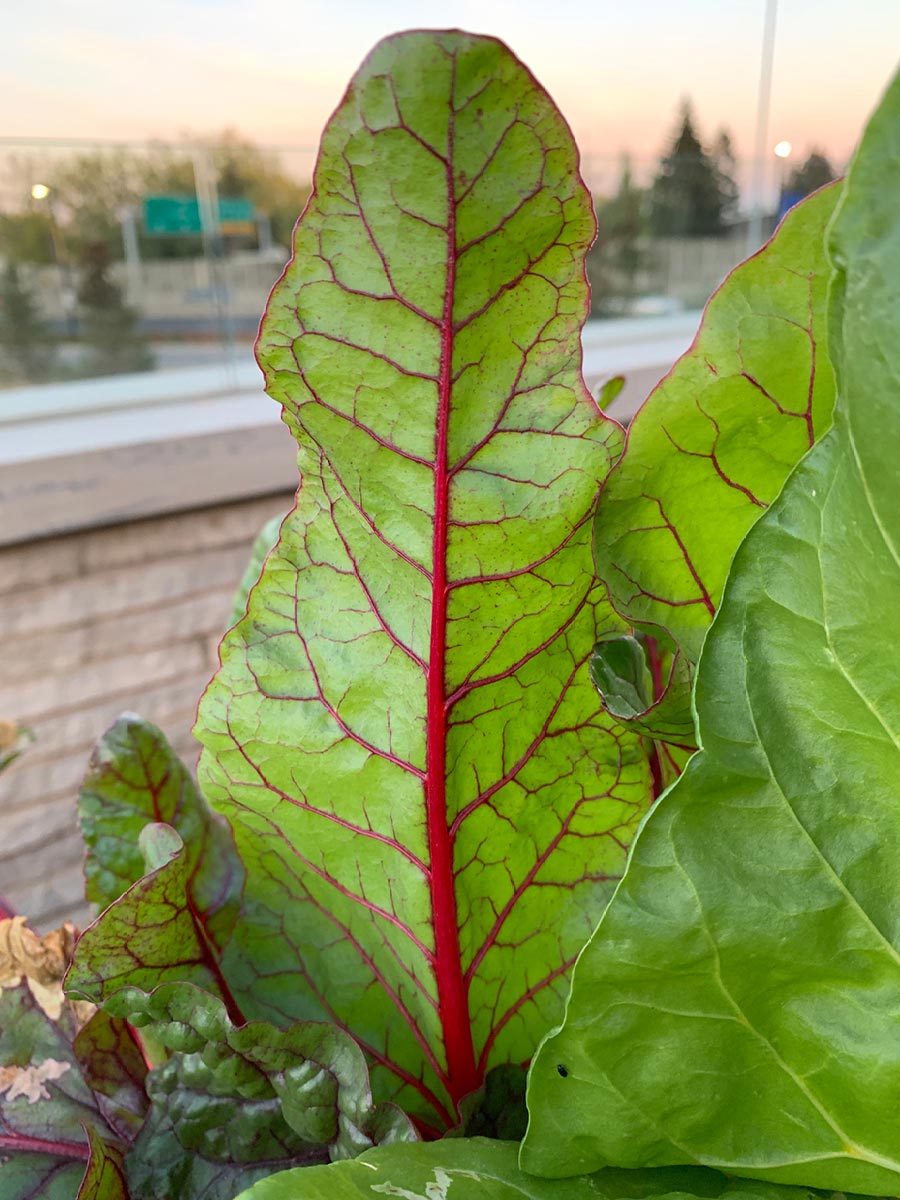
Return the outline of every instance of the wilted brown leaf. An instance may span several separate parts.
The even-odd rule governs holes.
[[[59,928],[41,937],[28,928],[24,916],[16,916],[11,918],[0,920],[0,987],[17,982],[22,976],[46,986],[61,981],[72,955],[77,931],[71,922],[66,922]]]
[[[18,916],[0,920],[0,989],[16,985],[24,977],[32,994],[44,1012],[54,1021],[60,1018],[64,1001],[62,979],[72,957],[77,931],[72,922],[66,922],[59,928],[41,937],[28,928],[25,917]],[[71,1003],[71,1008],[80,1027],[89,1018],[95,1007],[79,1001]]]
[[[8,1101],[12,1101],[20,1097],[25,1097],[30,1105],[42,1099],[50,1099],[50,1094],[44,1083],[57,1079],[70,1070],[71,1064],[50,1058],[39,1063],[21,1067],[12,1066],[0,1067],[0,1094],[5,1093]]]
[[[15,745],[21,735],[21,730],[16,722],[6,718],[0,718],[0,751],[8,749]]]

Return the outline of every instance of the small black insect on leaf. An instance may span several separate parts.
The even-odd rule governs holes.
[[[567,1068],[561,1064],[557,1064],[557,1071],[561,1077],[565,1078],[569,1075]]]

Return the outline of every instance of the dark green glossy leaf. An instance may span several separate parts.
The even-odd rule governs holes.
[[[900,1196],[900,927],[897,898],[900,887],[900,699],[900,383],[900,77],[867,128],[831,233],[830,253],[837,268],[829,317],[839,394],[834,427],[790,477],[781,495],[740,548],[698,671],[696,705],[702,749],[644,824],[624,880],[576,970],[565,1026],[544,1042],[528,1083],[531,1121],[521,1160],[528,1169],[559,1176],[604,1165],[650,1165],[697,1160],[741,1174],[853,1192]]]
[[[408,1200],[653,1200],[664,1197],[681,1200],[810,1200],[813,1194],[804,1189],[729,1180],[718,1172],[691,1168],[635,1171],[610,1170],[575,1179],[542,1179],[524,1174],[517,1166],[517,1143],[476,1138],[446,1140],[425,1145],[378,1148],[351,1162],[281,1173],[258,1184],[242,1195],[239,1200],[361,1200],[387,1196]]]
[[[206,796],[231,819],[248,874],[245,913],[234,934],[248,967],[232,981],[246,1013],[278,1020],[326,1017],[352,1030],[371,1057],[376,1094],[395,1098],[437,1129],[456,1124],[458,1104],[496,1063],[528,1060],[543,1030],[561,1015],[566,973],[622,871],[626,846],[651,797],[643,741],[600,714],[586,668],[598,627],[621,629],[592,573],[588,540],[597,487],[622,446],[620,427],[602,417],[580,379],[580,333],[588,300],[582,260],[595,224],[570,132],[532,76],[499,42],[459,33],[413,33],[386,40],[366,60],[325,132],[312,198],[297,229],[294,255],[270,300],[257,349],[269,388],[301,446],[303,485],[241,620],[221,645],[222,668],[202,701],[196,734],[205,746],[200,772]]]
[[[664,631],[679,651],[680,673],[670,681],[669,699],[681,713],[689,713],[691,678],[706,631],[718,605],[731,560],[744,535],[778,493],[792,467],[830,424],[834,392],[826,335],[826,292],[829,275],[823,234],[841,191],[838,184],[817,193],[789,213],[768,245],[734,271],[710,301],[694,344],[646,401],[630,426],[624,453],[604,485],[596,515],[593,547],[597,568],[620,615],[650,635]],[[654,737],[685,743],[684,730],[671,733],[667,711]],[[643,731],[652,731],[657,709],[643,717]]]
[[[166,1200],[173,1196],[228,1200],[243,1187],[280,1167],[351,1157],[381,1141],[409,1140],[415,1136],[407,1119],[390,1105],[373,1109],[364,1056],[348,1036],[332,1026],[309,1023],[284,1030],[256,1021],[236,1029],[219,1000],[189,985],[163,985],[150,995],[140,1020],[171,1053],[166,1062],[152,1070],[146,1082],[152,1111],[126,1162],[131,1190],[143,1200]]]
[[[458,1136],[475,1137],[488,1137],[502,1140],[519,1141],[523,1137],[527,1122],[527,1112],[525,1102],[526,1068],[513,1064],[503,1064],[489,1072],[481,1089],[464,1101],[464,1124]]]
[[[628,635],[612,635],[597,642],[590,664],[591,677],[609,712],[618,719],[631,723],[632,727],[649,737],[692,746],[694,727],[690,704],[690,671],[682,654],[666,662],[668,683],[655,687],[653,653],[660,657],[662,653],[654,642],[648,646],[650,639]]]

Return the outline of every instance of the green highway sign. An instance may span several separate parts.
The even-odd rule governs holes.
[[[250,200],[239,198],[220,197],[218,201],[218,215],[220,232],[224,234],[254,234],[256,230],[256,214],[254,206]]]
[[[202,230],[198,198],[185,195],[155,195],[146,197],[144,201],[144,231],[148,234],[200,234]]]
[[[199,202],[195,196],[185,195],[155,195],[144,198],[144,232],[149,235],[200,235],[202,227]],[[255,226],[256,215],[253,203],[247,199],[232,197],[220,197],[218,203],[219,228],[222,233],[252,233]]]

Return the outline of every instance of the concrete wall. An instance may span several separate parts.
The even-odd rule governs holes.
[[[13,718],[33,729],[36,739],[21,758],[0,776],[0,895],[44,929],[67,917],[83,922],[87,916],[82,889],[82,843],[77,829],[75,799],[92,744],[122,711],[132,710],[159,725],[192,768],[198,751],[191,734],[197,701],[215,666],[217,644],[227,622],[232,596],[247,562],[252,541],[264,521],[290,508],[291,493],[282,494],[96,529],[0,548],[0,629],[3,643],[0,670],[0,717]]]

